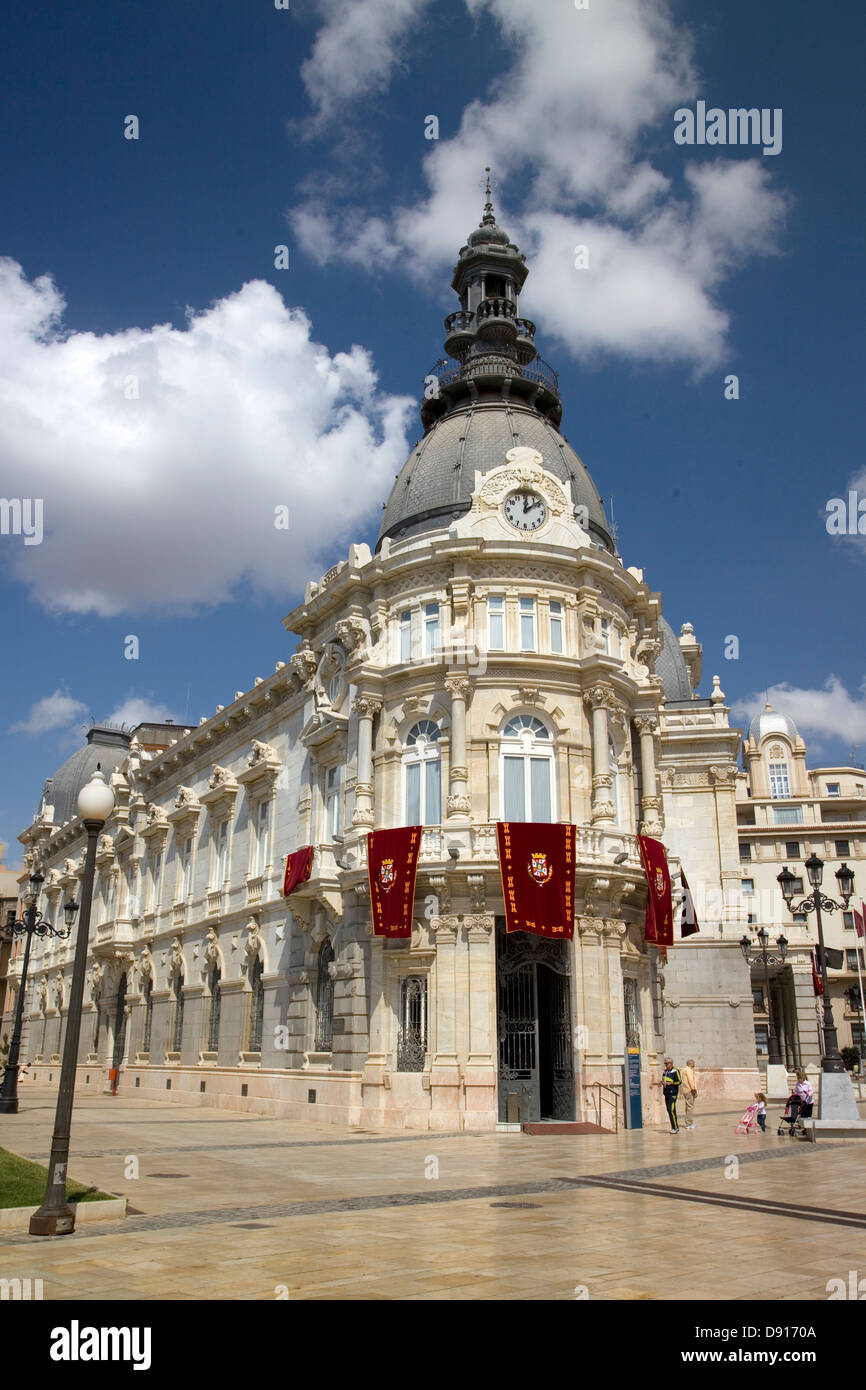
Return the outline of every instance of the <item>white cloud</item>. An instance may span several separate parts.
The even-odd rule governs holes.
[[[104,722],[113,725],[133,727],[141,723],[163,723],[167,720],[175,721],[175,716],[171,708],[164,704],[155,702],[151,699],[129,695],[109,714]]]
[[[833,739],[842,739],[854,746],[866,744],[866,680],[861,684],[859,696],[852,697],[840,679],[831,673],[822,689],[799,688],[783,682],[771,687],[766,695],[762,692],[750,695],[732,704],[732,715],[737,720],[746,720],[763,711],[767,698],[777,712],[787,715],[793,719],[802,737],[807,741],[810,734]]]
[[[62,331],[63,299],[49,276],[29,283],[14,260],[0,260],[0,447],[6,496],[44,499],[44,543],[28,546],[11,535],[0,543],[10,570],[46,608],[106,616],[132,610],[182,611],[227,600],[240,579],[286,596],[329,563],[384,499],[409,450],[405,432],[414,402],[380,392],[370,356],[360,346],[333,355],[312,339],[310,322],[302,310],[289,308],[274,287],[257,280],[200,312],[189,311],[185,329],[164,325],[103,335]],[[289,530],[275,528],[277,507],[289,507]]]
[[[65,691],[58,688],[52,694],[41,699],[33,705],[26,719],[9,727],[11,732],[21,732],[31,734],[40,734],[57,729],[67,728],[87,714],[88,708],[84,703],[73,698]]]
[[[629,357],[685,360],[700,370],[723,360],[729,323],[716,300],[719,286],[737,265],[774,250],[788,201],[774,187],[764,160],[733,153],[696,164],[673,141],[673,111],[700,96],[689,31],[674,24],[667,0],[615,0],[580,11],[565,3],[531,5],[522,0],[465,0],[472,17],[492,16],[515,55],[512,70],[501,75],[485,98],[473,100],[464,110],[456,136],[433,143],[423,163],[430,194],[422,204],[372,216],[317,190],[288,215],[299,245],[320,264],[336,258],[379,269],[398,264],[424,283],[445,271],[480,213],[479,175],[489,163],[499,177],[498,219],[527,254],[532,272],[521,306],[579,358],[602,352]],[[682,172],[679,188],[651,162],[652,146],[672,153]],[[574,246],[589,246],[590,270],[574,268]],[[358,0],[353,13],[375,12],[378,0]],[[518,178],[526,192],[515,197]]]
[[[372,91],[385,91],[393,71],[401,62],[405,41],[424,9],[430,5],[431,0],[358,0],[320,0],[319,7],[325,21],[317,35],[312,53],[301,69],[301,76],[316,113],[316,124],[325,123],[345,104]]]

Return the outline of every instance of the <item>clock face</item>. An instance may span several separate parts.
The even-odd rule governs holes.
[[[534,491],[524,489],[510,495],[504,505],[504,513],[507,520],[518,529],[524,531],[533,531],[539,528],[545,521],[547,514],[546,504]]]

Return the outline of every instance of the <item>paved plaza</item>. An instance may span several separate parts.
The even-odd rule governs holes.
[[[765,1137],[734,1134],[739,1112],[699,1116],[699,1127],[674,1137],[662,1129],[591,1135],[377,1133],[116,1097],[81,1097],[73,1117],[71,1178],[128,1197],[127,1220],[84,1227],[71,1236],[50,1240],[9,1233],[0,1236],[0,1277],[42,1278],[45,1299],[436,1300],[600,1299],[827,1300],[827,1282],[862,1268],[866,1219],[863,1180],[866,1146],[862,1141],[805,1143],[777,1137],[773,1108]],[[19,1115],[0,1117],[0,1145],[44,1163],[47,1156],[56,1100],[51,1087],[25,1086]]]

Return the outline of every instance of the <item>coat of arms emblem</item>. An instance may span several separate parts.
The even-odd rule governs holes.
[[[528,868],[530,875],[539,886],[546,884],[552,876],[553,868],[550,863],[546,852],[531,852],[530,862]]]
[[[396,880],[396,873],[394,863],[394,858],[382,860],[379,877],[381,886],[386,892],[393,886]]]
[[[660,867],[656,867],[655,872],[655,889],[658,897],[662,897],[665,891],[664,878],[662,870]]]

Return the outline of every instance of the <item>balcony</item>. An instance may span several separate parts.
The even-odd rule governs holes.
[[[116,918],[99,924],[95,929],[93,940],[93,946],[100,947],[128,946],[132,944],[134,937],[133,922],[128,918]]]
[[[480,866],[498,866],[497,822],[450,828],[446,825],[423,827],[418,867],[433,864],[447,864],[453,861],[448,846],[458,846],[460,850],[459,861],[461,865],[468,862]],[[576,829],[575,859],[577,866],[613,868],[614,857],[624,852],[628,856],[619,867],[643,870],[636,836],[614,829],[603,829],[579,825]],[[362,837],[355,848],[357,867],[367,868],[367,837]],[[466,838],[470,840],[467,853]]]
[[[264,881],[263,876],[259,875],[247,879],[247,906],[257,906],[262,902],[263,894],[263,885]]]
[[[223,898],[223,889],[208,889],[206,896],[206,916],[219,916],[222,910]]]

